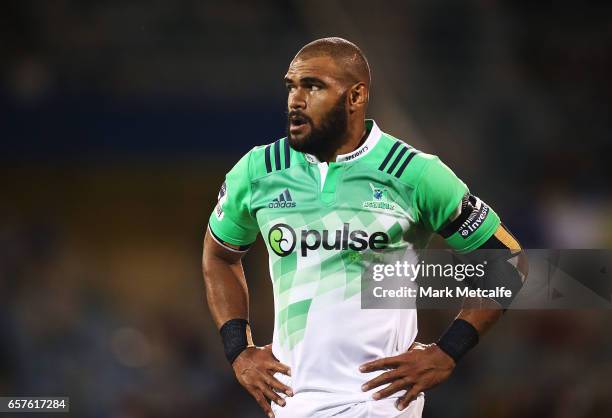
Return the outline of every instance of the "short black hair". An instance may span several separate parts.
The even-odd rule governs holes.
[[[358,46],[348,40],[338,37],[327,37],[312,41],[300,49],[294,59],[304,59],[322,56],[329,56],[334,59],[339,66],[344,69],[353,82],[364,82],[369,89],[371,81],[371,76],[369,64],[364,54]]]

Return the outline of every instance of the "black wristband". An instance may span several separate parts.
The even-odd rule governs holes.
[[[244,319],[232,319],[224,323],[220,330],[221,337],[223,342],[225,355],[228,361],[232,364],[239,354],[246,349],[248,345],[247,332],[248,321]]]
[[[438,347],[452,358],[456,363],[471,349],[476,346],[479,340],[479,335],[477,330],[468,322],[462,319],[456,319],[442,336],[437,343]]]

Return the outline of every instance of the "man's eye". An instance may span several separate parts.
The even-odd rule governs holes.
[[[311,87],[310,85],[310,89],[313,91],[317,91],[320,90],[320,87],[316,85],[312,85]]]
[[[292,91],[295,87],[292,85],[286,85],[287,92],[288,91]]]

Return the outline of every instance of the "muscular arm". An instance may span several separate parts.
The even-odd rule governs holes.
[[[226,322],[231,319],[240,318],[248,320],[249,314],[248,289],[241,260],[244,252],[231,251],[218,243],[212,236],[208,229],[204,239],[204,245],[202,265],[208,305],[215,323],[218,329]]]
[[[484,298],[466,298],[463,303],[463,306],[456,319],[462,319],[470,323],[478,332],[481,337],[500,319],[503,314],[503,309],[498,303],[490,299]],[[523,253],[522,254],[517,257],[527,260]],[[520,264],[518,268],[520,270]]]
[[[463,306],[456,319],[462,319],[470,323],[478,332],[481,337],[492,327],[503,314],[503,308],[499,303],[487,298],[466,298],[463,303]],[[522,250],[519,243],[513,238],[503,225],[500,225],[491,240],[496,240],[500,246],[505,246],[514,256],[516,262],[515,267],[517,275],[523,283],[528,274],[528,261],[526,255]],[[500,241],[498,237],[503,237]]]
[[[244,252],[231,250],[236,247],[226,243],[222,245],[215,240],[208,229],[204,239],[204,246],[202,264],[208,305],[217,328],[221,329],[225,323],[231,320],[240,319],[248,320],[249,314],[248,289],[241,260]],[[285,374],[290,374],[289,367],[281,363],[274,357],[270,345],[262,347],[254,347],[250,327],[247,323],[246,332],[247,348],[244,348],[232,363],[232,367],[239,382],[253,397],[268,416],[274,417],[270,404],[271,400],[281,406],[285,406],[285,401],[278,393],[283,393],[289,396],[293,396],[292,389],[280,381],[272,375],[277,372]]]

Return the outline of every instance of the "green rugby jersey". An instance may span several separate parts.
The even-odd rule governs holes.
[[[210,217],[209,228],[216,240],[245,248],[254,242],[258,233],[262,234],[269,253],[269,264],[274,293],[275,315],[273,351],[279,360],[292,368],[292,378],[281,378],[293,388],[295,396],[287,401],[286,408],[278,408],[277,416],[311,416],[328,405],[365,401],[372,395],[361,391],[360,386],[376,374],[364,375],[357,370],[360,364],[377,358],[396,355],[407,350],[416,336],[416,310],[362,310],[360,304],[361,274],[378,249],[423,249],[433,234],[443,228],[458,208],[468,188],[439,158],[419,151],[380,130],[372,120],[366,120],[368,136],[359,148],[329,163],[319,162],[316,157],[292,150],[286,137],[268,145],[253,148],[228,173],[219,195],[219,201]],[[493,235],[501,221],[494,211],[483,203],[478,216],[446,240],[458,252],[468,252],[478,247]]]

